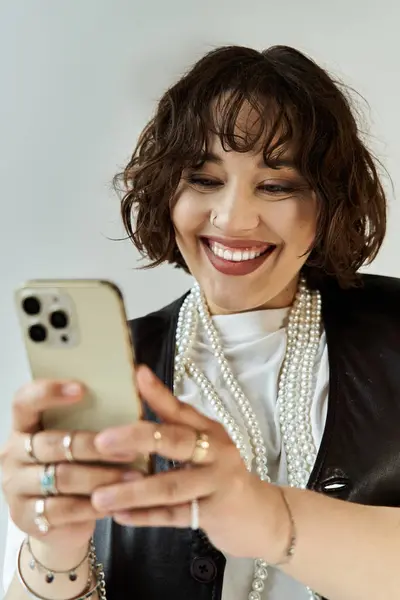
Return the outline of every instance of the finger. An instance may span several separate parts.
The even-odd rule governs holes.
[[[55,464],[55,486],[59,494],[65,495],[90,496],[94,489],[103,486],[108,486],[126,481],[131,481],[142,476],[138,473],[131,470],[123,470],[120,468],[110,468],[64,463]],[[3,490],[10,495],[38,496],[42,495],[41,481],[44,475],[44,471],[45,467],[41,465],[34,465],[18,469],[8,481],[3,482]]]
[[[188,426],[175,424],[158,424],[147,421],[139,421],[133,424],[107,430],[98,434],[94,443],[101,453],[107,456],[111,456],[115,453],[129,454],[133,457],[139,454],[146,454],[156,453],[172,460],[188,462],[192,457],[197,441],[197,432]],[[218,444],[217,439],[214,435],[204,458],[204,464],[213,462],[218,454]],[[206,433],[203,429],[201,433]],[[211,433],[208,437],[212,437]]]
[[[157,507],[149,510],[141,509],[120,512],[113,515],[113,519],[118,523],[125,526],[146,527],[163,527],[186,528],[190,526],[191,520],[191,504]]]
[[[45,512],[44,514],[50,525],[50,529],[61,527],[73,524],[84,523],[103,518],[107,515],[95,510],[89,499],[80,497],[66,496],[50,497],[44,499],[45,505]],[[35,509],[35,505],[37,498],[28,499],[20,496],[19,501],[15,501],[13,505],[13,513],[11,517],[14,522],[17,523],[19,528],[27,533],[36,537],[41,536],[35,521],[36,514]]]
[[[178,423],[188,425],[198,430],[209,429],[216,423],[209,419],[187,404],[179,401],[170,391],[153,373],[147,366],[141,365],[137,370],[137,383],[140,394],[160,418],[171,423]]]
[[[119,484],[96,490],[92,496],[92,504],[99,510],[106,510],[113,513],[121,510],[166,505],[170,506],[184,503],[194,498],[199,498],[211,495],[216,489],[217,485],[216,470],[212,468],[198,467],[171,471],[140,479],[129,483]]]
[[[73,432],[50,430],[46,430],[35,433],[32,439],[32,445],[34,454],[38,462],[43,463],[55,463],[67,461],[63,440],[67,434],[71,436],[71,442],[70,449],[75,462],[84,462],[86,463],[104,461],[104,457],[94,445],[94,440],[97,434],[89,431],[77,431]],[[8,450],[16,461],[30,465],[33,461],[26,451],[25,447],[27,435],[18,432],[14,435],[13,444],[13,448]],[[129,457],[120,455],[110,457],[110,462],[128,462],[131,458],[131,453]]]
[[[18,431],[27,433],[36,431],[39,426],[41,413],[45,410],[62,404],[71,404],[81,399],[83,395],[83,386],[77,382],[67,381],[36,380],[25,385],[17,392],[12,406],[13,420],[13,428]]]

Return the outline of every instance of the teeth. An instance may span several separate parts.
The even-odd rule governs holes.
[[[251,260],[259,256],[264,252],[266,248],[259,251],[246,249],[242,250],[238,249],[231,250],[220,244],[216,242],[210,242],[209,246],[211,250],[215,255],[228,261],[239,262]]]

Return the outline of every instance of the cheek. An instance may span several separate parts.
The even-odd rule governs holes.
[[[185,191],[178,196],[171,213],[171,217],[175,230],[178,244],[187,244],[190,240],[190,238],[200,231],[204,223],[207,219],[207,212],[205,211],[200,199],[194,197],[194,194],[189,191]]]
[[[317,213],[315,199],[299,200],[292,203],[288,203],[283,214],[280,215],[279,223],[279,227],[282,238],[287,245],[298,248],[303,252],[313,243],[316,233],[316,229]]]

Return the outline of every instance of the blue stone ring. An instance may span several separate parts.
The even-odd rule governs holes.
[[[47,496],[53,496],[59,494],[56,484],[56,469],[54,464],[45,465],[43,472],[40,478],[40,483],[41,491],[42,495]]]

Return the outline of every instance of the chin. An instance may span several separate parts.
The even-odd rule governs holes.
[[[258,309],[264,304],[265,300],[257,299],[250,294],[246,294],[244,290],[240,292],[236,289],[229,289],[230,285],[225,285],[218,289],[211,285],[211,289],[207,286],[203,288],[206,298],[212,314],[231,314],[249,311]]]

